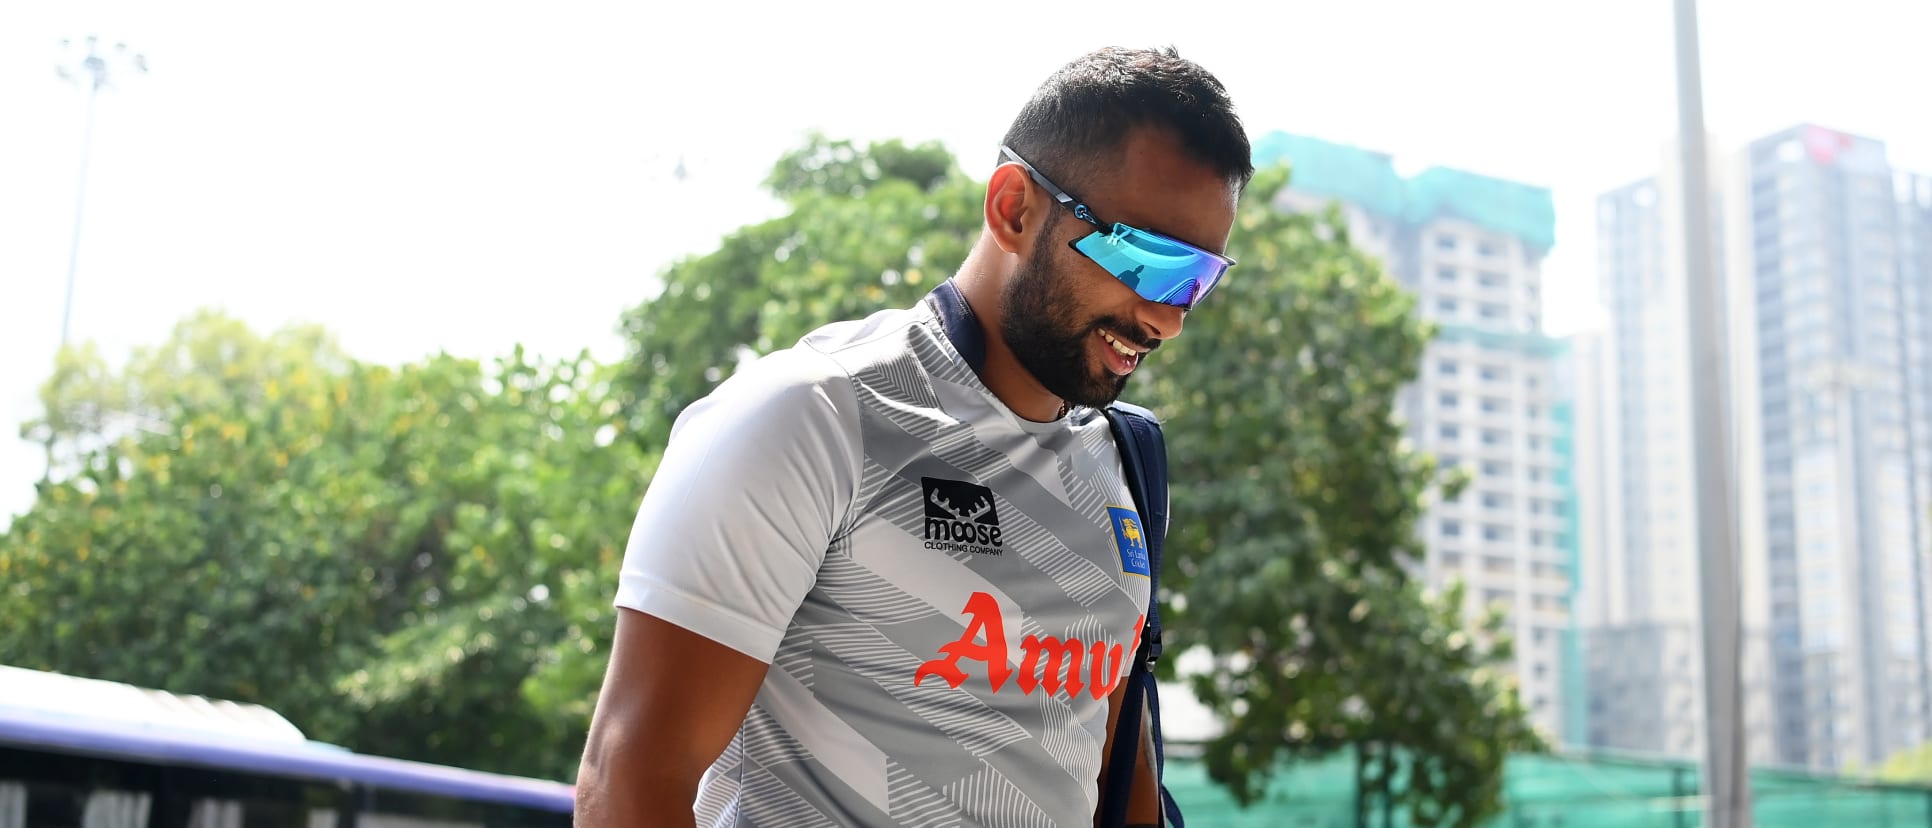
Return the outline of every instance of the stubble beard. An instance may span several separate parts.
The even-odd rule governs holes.
[[[1103,328],[1124,332],[1139,332],[1140,326],[1107,315],[1083,322],[1073,317],[1078,304],[1071,274],[1055,271],[1050,258],[1051,225],[1042,229],[1031,256],[1018,266],[1002,292],[1001,336],[1018,363],[1049,392],[1072,406],[1103,408],[1118,399],[1131,375],[1117,376],[1095,365],[1090,341]]]

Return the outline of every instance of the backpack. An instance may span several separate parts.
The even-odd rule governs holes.
[[[1162,653],[1162,632],[1158,608],[1161,554],[1168,525],[1168,475],[1166,449],[1159,421],[1150,410],[1118,401],[1105,411],[1115,436],[1127,482],[1142,518],[1149,555],[1150,589],[1147,618],[1131,672],[1125,682],[1129,690],[1118,716],[1108,768],[1113,769],[1132,767],[1139,744],[1143,697],[1149,714],[1154,748],[1154,773],[1166,826],[1184,828],[1181,811],[1163,782],[1164,748],[1160,723],[1158,688],[1152,669]],[[1101,827],[1107,828],[1123,826],[1134,774],[1111,772],[1101,796]]]

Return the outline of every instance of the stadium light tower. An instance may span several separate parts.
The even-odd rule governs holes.
[[[147,63],[144,55],[131,51],[125,43],[115,43],[111,50],[104,51],[98,37],[90,35],[79,44],[66,40],[59,41],[64,57],[55,67],[56,74],[64,81],[84,87],[87,95],[78,182],[61,330],[61,349],[65,348],[68,341],[87,180],[87,171],[93,129],[96,97],[103,88],[111,88],[113,79],[120,73],[131,71],[137,74],[147,73]]]

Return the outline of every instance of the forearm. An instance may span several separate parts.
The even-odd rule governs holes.
[[[639,750],[612,750],[594,737],[586,751],[577,781],[574,825],[580,828],[614,828],[636,826],[651,828],[696,828],[692,805],[696,792],[695,780],[664,772],[661,766],[654,770]]]
[[[1158,781],[1155,770],[1155,751],[1153,743],[1153,721],[1144,707],[1140,741],[1130,794],[1126,822],[1128,828],[1161,828],[1163,819]]]
[[[1147,709],[1143,707],[1136,761],[1131,769],[1120,769],[1132,775],[1124,823],[1127,828],[1162,828],[1164,820],[1158,782],[1154,768],[1153,724]],[[1103,756],[1103,766],[1100,777],[1100,791],[1107,790],[1107,777],[1116,770],[1108,766]],[[1106,755],[1111,756],[1113,739],[1110,734],[1106,747]],[[1098,827],[1101,816],[1097,811],[1094,822]]]

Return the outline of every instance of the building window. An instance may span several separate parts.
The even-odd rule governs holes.
[[[1484,271],[1479,273],[1477,279],[1480,286],[1493,288],[1502,286],[1506,283],[1506,278],[1503,274],[1491,271]]]
[[[1540,416],[1540,407],[1534,404],[1526,405],[1525,412],[1529,418],[1535,418]]]
[[[1459,521],[1453,520],[1443,520],[1441,524],[1441,535],[1448,537],[1456,537],[1460,536],[1460,525]]]
[[[1458,243],[1456,237],[1449,235],[1437,235],[1435,241],[1436,249],[1444,251],[1453,251],[1457,249]]]
[[[1447,266],[1437,268],[1437,276],[1439,281],[1447,283],[1453,283],[1457,281],[1458,277],[1458,272],[1456,268]]]
[[[1538,468],[1533,466],[1528,468],[1527,475],[1528,479],[1533,482],[1539,482],[1543,479],[1541,470]]]
[[[1442,562],[1445,567],[1460,567],[1462,563],[1462,557],[1461,553],[1454,551],[1444,551],[1442,554]]]
[[[1506,508],[1509,504],[1509,499],[1507,495],[1491,492],[1483,493],[1481,500],[1485,508],[1494,509],[1501,509]]]
[[[1477,251],[1480,256],[1487,257],[1491,257],[1499,255],[1501,251],[1499,246],[1489,241],[1479,241],[1477,245]]]
[[[1452,360],[1442,360],[1438,366],[1438,374],[1445,376],[1455,376],[1458,372],[1458,366],[1456,362]]]
[[[1455,314],[1458,310],[1458,304],[1454,299],[1446,298],[1439,298],[1437,304],[1438,312],[1446,314]]]
[[[1532,435],[1527,438],[1527,445],[1530,450],[1540,450],[1542,447],[1542,441],[1540,437]]]
[[[1509,535],[1509,530],[1505,527],[1497,525],[1484,525],[1482,532],[1484,540],[1491,541],[1503,541],[1508,539]]]
[[[1499,319],[1504,318],[1507,314],[1507,310],[1505,306],[1495,303],[1481,303],[1479,306],[1479,314],[1482,318],[1489,319]]]
[[[1502,412],[1507,408],[1507,402],[1499,398],[1489,397],[1484,397],[1481,402],[1481,410],[1486,413],[1498,413]]]
[[[1488,381],[1498,381],[1506,378],[1507,374],[1505,370],[1501,366],[1488,365],[1480,367],[1479,374],[1482,379]]]
[[[1459,428],[1453,424],[1442,424],[1439,428],[1439,436],[1444,439],[1454,440],[1459,438]]]
[[[1505,440],[1505,435],[1503,431],[1492,429],[1486,429],[1482,431],[1481,438],[1484,445],[1501,445]]]
[[[1439,395],[1439,406],[1446,408],[1454,408],[1458,406],[1459,402],[1459,397],[1454,393],[1443,393]]]

